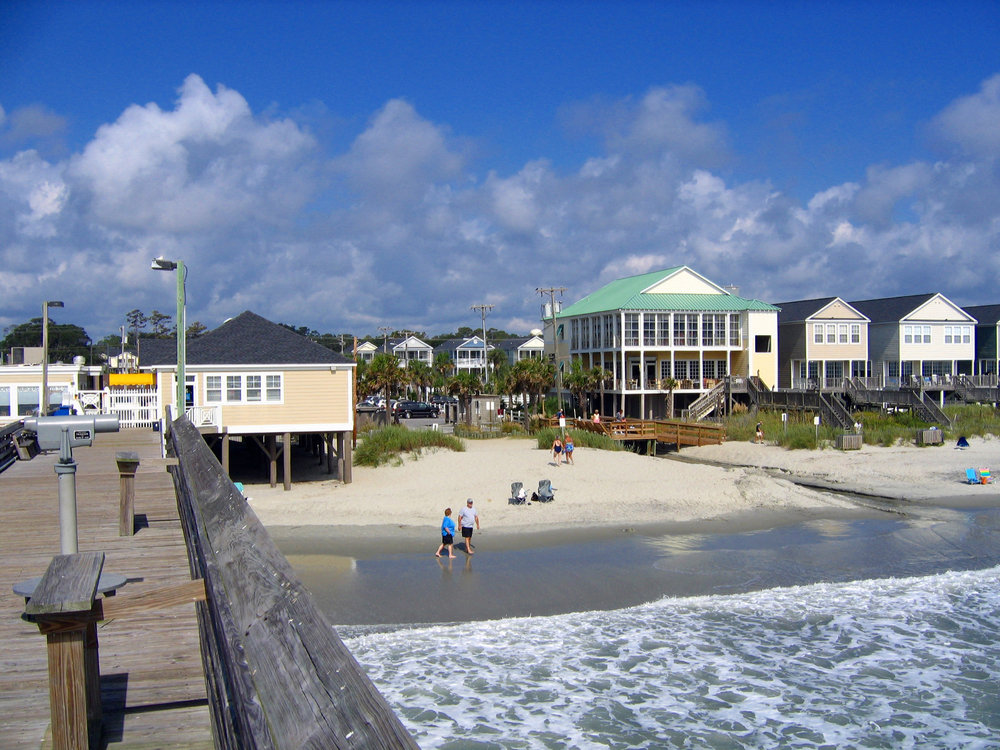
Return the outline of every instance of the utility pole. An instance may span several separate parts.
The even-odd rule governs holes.
[[[388,333],[394,330],[390,327],[382,326],[377,329],[383,334],[384,340],[384,344],[383,349],[384,353],[388,353],[387,346]]]
[[[488,385],[489,378],[487,340],[485,322],[486,314],[496,306],[492,304],[480,304],[478,305],[472,305],[470,309],[480,311],[482,319],[483,343],[483,347],[484,387]]]
[[[536,292],[543,296],[548,294],[550,303],[550,320],[552,328],[552,336],[554,360],[557,368],[557,398],[559,409],[562,410],[562,372],[560,366],[558,355],[558,343],[556,339],[556,329],[555,320],[556,316],[555,295],[557,292],[561,295],[566,291],[566,287],[550,287],[548,288],[536,288]]]

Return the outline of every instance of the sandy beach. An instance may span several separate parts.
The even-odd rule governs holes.
[[[760,515],[836,512],[859,508],[857,499],[826,492],[823,488],[890,500],[916,502],[950,499],[971,504],[996,502],[1000,485],[975,486],[965,483],[965,469],[993,466],[1000,471],[1000,441],[975,438],[968,449],[958,450],[951,445],[931,446],[865,447],[858,451],[821,450],[791,451],[775,446],[732,441],[718,446],[690,447],[668,457],[650,457],[632,453],[576,448],[574,465],[556,464],[549,451],[536,449],[534,441],[521,438],[465,441],[466,451],[433,450],[403,457],[399,463],[376,468],[355,467],[353,483],[345,485],[325,474],[306,456],[297,457],[292,474],[296,479],[290,491],[264,484],[246,484],[246,496],[266,527],[343,526],[380,526],[388,530],[425,530],[438,524],[446,505],[457,511],[468,497],[474,498],[483,528],[491,533],[630,527]],[[508,505],[511,481],[521,481],[530,494],[542,479],[550,479],[555,490],[555,502],[522,506]]]

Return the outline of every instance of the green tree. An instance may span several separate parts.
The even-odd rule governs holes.
[[[400,367],[398,358],[393,354],[379,353],[373,358],[367,369],[366,375],[372,392],[383,392],[386,403],[387,414],[392,395],[405,381],[405,371]]]
[[[661,387],[668,389],[668,419],[673,419],[674,413],[674,391],[679,385],[678,381],[671,377],[661,380]]]
[[[59,324],[50,315],[48,323],[48,349],[50,362],[69,362],[76,356],[89,357],[91,339],[83,328],[73,324]],[[38,347],[42,345],[42,329],[43,319],[39,317],[4,329],[5,337],[0,343],[0,350],[7,351],[13,347]]]
[[[591,382],[587,372],[579,359],[572,359],[570,366],[570,372],[563,374],[563,386],[569,390],[575,398],[580,412],[585,415],[586,411],[586,397],[590,390]]]
[[[469,371],[463,371],[449,379],[447,388],[450,395],[457,397],[462,404],[465,415],[466,424],[471,426],[472,411],[471,406],[471,398],[482,392],[482,384],[477,375]]]
[[[426,398],[426,390],[432,385],[433,377],[433,372],[430,366],[426,362],[414,359],[409,361],[406,369],[406,373],[409,382],[418,393],[422,392]]]
[[[152,329],[152,336],[156,338],[169,338],[171,331],[171,324],[172,316],[162,313],[157,310],[153,310],[148,319]]]
[[[189,339],[195,339],[205,333],[209,329],[199,321],[195,321],[189,325],[186,331],[186,337]]]

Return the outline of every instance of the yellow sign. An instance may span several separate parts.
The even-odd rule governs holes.
[[[109,386],[152,386],[156,384],[156,376],[152,373],[109,373]]]

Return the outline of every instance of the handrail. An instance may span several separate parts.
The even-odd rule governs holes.
[[[0,472],[9,467],[17,458],[16,438],[23,428],[21,421],[17,421],[0,428]]]
[[[185,416],[171,423],[169,440],[179,463],[171,468],[193,578],[204,578],[207,600],[196,605],[216,748],[417,748],[416,743],[333,629],[198,432]]]

